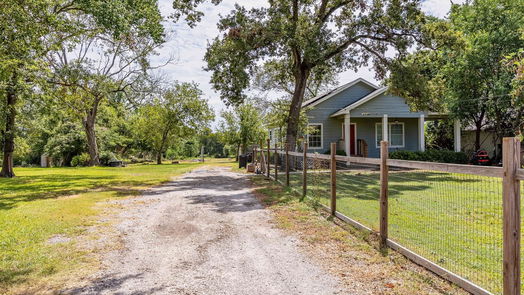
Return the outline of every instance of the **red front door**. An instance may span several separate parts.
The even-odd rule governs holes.
[[[356,125],[354,124],[350,124],[350,153],[351,155],[355,155],[356,153]]]

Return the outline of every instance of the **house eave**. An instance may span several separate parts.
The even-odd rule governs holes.
[[[317,105],[329,99],[338,94],[355,85],[360,82],[361,82],[371,87],[376,90],[380,88],[378,86],[362,78],[358,78],[358,79],[352,81],[344,85],[339,87],[339,89],[328,94],[324,94],[311,99],[303,103],[303,107],[306,107],[313,108]]]
[[[369,94],[363,98],[344,108],[338,111],[331,115],[331,117],[336,117],[342,115],[349,114],[351,110],[367,102],[384,93],[389,88],[385,87],[382,87]]]

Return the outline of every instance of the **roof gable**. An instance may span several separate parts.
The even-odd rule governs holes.
[[[313,108],[327,100],[328,100],[349,89],[354,86],[360,83],[362,83],[370,87],[374,90],[379,89],[379,87],[368,81],[362,78],[359,78],[355,80],[343,85],[336,88],[328,92],[313,98],[305,102],[304,102],[302,107],[308,107]]]
[[[387,87],[383,87],[378,89],[364,97],[357,101],[350,104],[344,108],[338,111],[331,115],[333,117],[348,113],[353,109],[371,100],[380,95],[385,93],[388,88]]]
[[[418,117],[421,115],[430,116],[439,115],[434,113],[424,112],[412,111],[405,99],[399,96],[387,92],[388,88],[386,86],[375,91],[358,101],[332,114],[331,117],[341,116],[339,115],[349,114],[353,117],[382,117],[383,115],[387,115],[391,117],[414,118]]]

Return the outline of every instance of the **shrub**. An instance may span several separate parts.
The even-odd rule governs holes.
[[[134,164],[136,163],[140,163],[142,161],[137,157],[133,156],[132,155],[129,159],[130,162]]]
[[[341,156],[346,156],[346,152],[343,150],[337,150],[336,153],[336,155]],[[331,151],[330,150],[326,150],[328,151],[324,152],[324,154],[329,155],[331,154]]]
[[[412,151],[398,150],[390,153],[389,156],[392,159],[396,159],[418,161],[436,162],[445,163],[466,164],[469,162],[466,154],[462,152],[457,152],[446,150],[428,150],[423,152],[419,151]]]
[[[80,167],[78,166],[84,167],[89,165],[90,156],[86,153],[82,153],[82,154],[74,156],[71,161],[71,166],[74,167]]]
[[[118,161],[118,159],[114,153],[108,151],[104,151],[102,152],[101,152],[99,157],[100,163],[100,164],[104,166],[108,166],[110,162],[114,161]]]

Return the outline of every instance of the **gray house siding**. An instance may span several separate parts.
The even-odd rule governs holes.
[[[356,124],[356,137],[366,142],[368,146],[368,156],[374,158],[380,157],[380,149],[376,145],[376,140],[375,133],[376,123],[382,123],[381,118],[358,118],[351,121]],[[419,150],[418,145],[419,140],[418,129],[418,119],[410,118],[388,118],[390,123],[397,122],[404,123],[404,142],[405,144],[403,148],[390,148],[389,151],[402,150],[406,150],[415,151]]]
[[[342,134],[341,127],[342,121],[339,119],[330,117],[333,113],[357,101],[375,90],[375,89],[364,83],[358,83],[350,88],[317,105],[312,109],[307,112],[308,119],[310,124],[322,124],[323,131],[323,145],[321,149],[308,149],[308,152],[313,152],[323,153],[329,150],[331,142],[338,142],[341,138]]]
[[[399,150],[406,150],[415,151],[419,150],[419,141],[418,122],[421,112],[411,112],[409,107],[403,98],[396,96],[387,94],[383,94],[351,110],[350,117],[351,123],[356,123],[356,139],[364,140],[368,146],[368,157],[379,157],[380,153],[376,145],[375,131],[376,123],[381,123],[383,114],[387,114],[389,123],[400,122],[404,123],[404,148],[390,148],[390,151]],[[342,132],[343,116],[334,118],[330,115],[357,101],[375,90],[364,83],[359,83],[354,86],[319,104],[307,112],[309,123],[312,124],[318,123],[322,124],[323,142],[321,149],[308,149],[308,152],[313,152],[324,153],[329,151],[330,143],[335,142],[339,143],[342,137]]]
[[[422,112],[412,112],[406,102],[405,99],[394,95],[387,94],[383,94],[359,106],[352,110],[350,114],[351,118],[366,117],[382,117],[385,113],[390,117],[417,118],[419,118],[421,114],[426,114]]]

